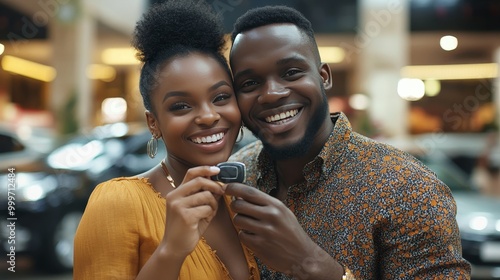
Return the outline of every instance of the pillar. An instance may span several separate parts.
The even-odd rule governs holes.
[[[404,0],[360,0],[360,23],[354,43],[359,52],[358,66],[359,70],[358,77],[360,82],[356,91],[367,93],[371,100],[370,107],[368,111],[371,122],[376,128],[380,136],[386,138],[402,138],[408,135],[408,102],[399,97],[397,93],[397,85],[400,78],[400,69],[408,64],[409,56],[409,4]]]
[[[57,76],[52,85],[51,108],[57,115],[58,126],[61,133],[73,133],[75,128],[80,131],[85,131],[93,127],[93,114],[92,101],[93,97],[91,80],[87,77],[86,73],[87,67],[91,64],[96,34],[96,24],[94,19],[90,13],[80,1],[75,0],[73,1],[67,1],[58,8],[58,14],[50,26],[50,37],[53,47],[53,64],[57,72]]]

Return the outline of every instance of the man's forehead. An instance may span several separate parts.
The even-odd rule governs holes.
[[[293,24],[289,23],[277,23],[273,24],[270,24],[258,27],[238,33],[235,38],[233,45],[237,45],[240,41],[245,40],[258,40],[268,38],[295,38],[302,35],[298,27]]]

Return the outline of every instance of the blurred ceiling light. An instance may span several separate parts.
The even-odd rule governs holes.
[[[88,78],[91,79],[98,79],[106,82],[110,82],[114,80],[116,76],[116,72],[114,68],[110,66],[99,64],[92,64],[87,67],[87,71],[86,73]]]
[[[128,48],[110,48],[106,49],[102,52],[101,57],[102,61],[106,64],[113,65],[133,65],[141,63],[136,57],[136,50],[130,47]]]
[[[20,138],[26,141],[28,141],[32,136],[33,132],[31,127],[27,125],[20,125],[16,130],[16,131]]]
[[[343,61],[345,57],[345,51],[343,48],[339,47],[318,47],[321,59],[322,62],[327,63],[339,63]]]
[[[4,45],[0,43],[0,55],[3,54],[4,50],[5,50],[5,46]]]
[[[399,80],[397,88],[398,95],[402,98],[409,101],[415,101],[420,99],[424,96],[425,92],[425,86],[423,81],[419,79],[404,78]]]
[[[112,123],[124,121],[126,116],[127,108],[127,103],[125,99],[120,97],[116,97],[112,98],[108,98],[104,99],[101,105],[102,116],[104,121],[107,123]]]
[[[481,64],[465,64],[443,65],[422,65],[406,66],[401,69],[401,76],[405,78],[432,79],[439,80],[456,80],[479,79],[497,78],[498,74],[498,64],[494,63],[485,63]]]
[[[446,51],[450,51],[456,49],[458,45],[458,40],[455,36],[447,35],[448,36],[443,36],[440,40],[440,45],[442,49]]]
[[[350,97],[348,102],[350,106],[351,107],[356,110],[366,110],[369,106],[370,101],[368,97],[366,95],[359,93],[355,93],[357,94],[354,94]]]
[[[9,55],[6,55],[2,60],[2,68],[6,71],[10,72],[45,82],[50,82],[54,80],[56,76],[56,70],[52,67],[44,65]]]
[[[429,79],[424,81],[425,89],[425,93],[426,95],[431,97],[436,96],[438,95],[441,89],[441,84],[439,80]]]

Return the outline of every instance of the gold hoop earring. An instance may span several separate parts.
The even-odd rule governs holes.
[[[149,157],[153,159],[156,155],[158,150],[158,138],[154,135],[153,134],[151,138],[147,143],[147,153]]]
[[[244,125],[240,126],[240,128],[238,136],[235,142],[236,143],[237,143],[241,142],[244,136],[244,133],[243,126]]]

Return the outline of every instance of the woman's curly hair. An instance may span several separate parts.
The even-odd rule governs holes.
[[[156,86],[160,78],[160,72],[165,63],[173,58],[187,55],[194,52],[206,54],[215,58],[226,70],[229,76],[230,71],[224,56],[225,40],[225,35],[222,21],[219,17],[205,1],[177,0],[169,0],[152,6],[137,23],[133,35],[132,45],[137,51],[137,57],[143,64],[140,76],[140,90],[145,108],[153,112],[150,100],[150,93]]]

